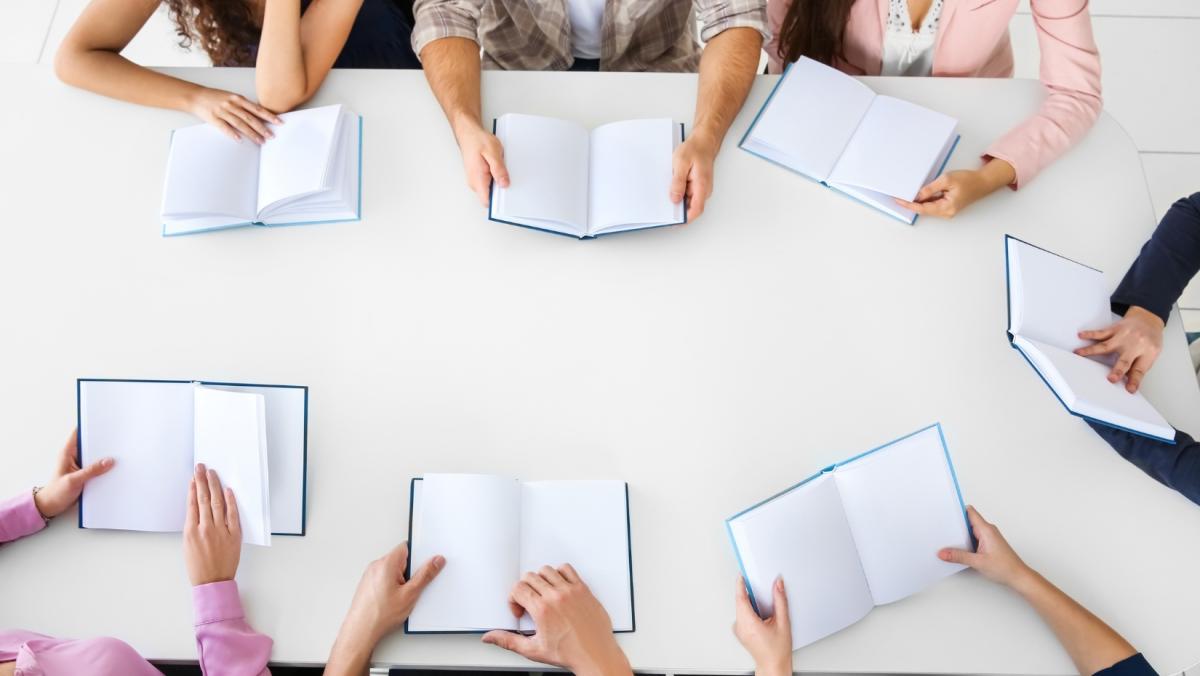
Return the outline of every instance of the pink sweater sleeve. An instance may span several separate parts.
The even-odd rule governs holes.
[[[1100,59],[1093,35],[1087,0],[1031,0],[1031,6],[1040,48],[1040,78],[1047,92],[1047,96],[1038,112],[992,144],[985,155],[1007,161],[1015,168],[1016,180],[1012,187],[1017,188],[1031,180],[1044,168],[1060,156],[1088,132],[1095,122],[1102,108]]]
[[[193,600],[195,619],[195,631],[201,672],[207,676],[264,676],[270,673],[267,667],[273,643],[270,638],[253,630],[246,621],[235,580],[193,586]]]
[[[0,501],[0,543],[9,542],[42,530],[46,524],[38,511],[31,490],[8,500]]]

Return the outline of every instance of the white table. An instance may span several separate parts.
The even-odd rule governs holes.
[[[1137,644],[1164,674],[1200,661],[1199,509],[1141,474],[1060,406],[1007,342],[1002,237],[1009,232],[1108,270],[1115,284],[1154,224],[1136,151],[1116,122],[1104,116],[1085,142],[1018,194],[998,194],[951,222],[926,219],[907,227],[737,150],[735,144],[774,80],[760,78],[715,168],[717,189],[703,218],[691,225],[582,242],[489,222],[465,186],[455,145],[420,72],[333,73],[315,104],[342,101],[365,116],[364,221],[357,223],[161,239],[157,217],[169,129],[192,122],[185,115],[136,108],[67,89],[44,67],[0,67],[0,84],[14,104],[2,107],[0,285],[4,292],[0,353],[0,495],[41,483],[74,420],[74,379],[80,376],[194,378],[311,385],[308,535],[244,551],[239,579],[252,624],[274,637],[277,662],[303,664],[323,662],[364,565],[406,536],[408,479],[425,471],[490,471],[528,478],[620,478],[630,481],[638,632],[619,638],[637,670],[745,673],[752,665],[731,634],[735,568],[722,519],[826,465],[935,421],[943,422],[965,496],[1003,528],[1025,558]],[[116,634],[153,659],[195,659],[179,536],[77,530],[70,514],[43,534],[0,551],[0,624],[69,636]],[[798,671],[1071,673],[1071,664],[1046,627],[1012,594],[968,572],[873,614],[852,628],[796,653]],[[515,110],[571,117],[591,125],[634,116],[692,117],[695,76],[501,73],[484,76],[486,116]],[[972,166],[987,143],[1034,108],[1041,94],[1033,81],[876,80],[871,86],[956,115],[964,135],[951,167]],[[467,636],[395,637],[377,649],[377,664],[519,668],[528,663]],[[1200,432],[1200,400],[1176,317],[1146,391],[1176,426]],[[186,76],[250,93],[251,72],[202,70]]]

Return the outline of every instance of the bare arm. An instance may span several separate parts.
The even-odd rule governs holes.
[[[309,100],[321,86],[345,44],[362,4],[362,0],[315,0],[301,16],[300,0],[266,0],[263,25],[256,65],[256,90],[261,104],[274,111],[285,112]]]
[[[696,108],[691,137],[675,151],[670,199],[677,203],[686,196],[688,200],[688,221],[693,220],[702,213],[713,184],[713,163],[726,133],[742,106],[753,82],[759,61],[763,38],[757,29],[745,27],[735,27],[723,31],[708,41],[701,58]]]
[[[444,112],[461,150],[468,184],[485,206],[489,203],[490,184],[493,177],[500,186],[508,186],[509,178],[503,159],[503,149],[497,138],[482,126],[480,86],[480,47],[474,40],[458,37],[446,37],[429,42],[421,51],[420,56],[428,82]]]
[[[64,82],[102,95],[138,104],[189,112],[214,125],[234,138],[244,135],[259,143],[271,135],[263,121],[278,122],[271,113],[237,95],[205,87],[144,68],[119,55],[157,8],[160,0],[92,0],[74,24],[58,50],[55,59],[56,74]]]

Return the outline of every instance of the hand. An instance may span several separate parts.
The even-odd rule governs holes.
[[[77,464],[78,430],[74,430],[60,453],[52,479],[34,497],[35,505],[42,516],[47,519],[52,518],[64,512],[77,501],[85,484],[91,479],[107,472],[114,466],[115,460],[110,457],[105,457],[81,469]]]
[[[738,577],[736,592],[736,618],[734,632],[739,641],[754,659],[756,676],[778,676],[792,673],[792,641],[787,599],[783,581],[780,576],[773,585],[774,615],[766,621],[760,618],[751,604],[744,581]]]
[[[670,198],[673,203],[678,203],[687,196],[687,221],[693,221],[703,213],[706,201],[713,191],[713,169],[715,158],[719,149],[719,143],[707,135],[699,133],[694,134],[675,149],[672,162],[673,173],[670,188]]]
[[[526,573],[513,589],[509,601],[514,615],[519,618],[527,612],[536,624],[536,634],[531,637],[504,631],[491,631],[483,636],[483,641],[514,652],[531,660],[565,668],[580,676],[623,674],[631,673],[630,665],[615,640],[611,621],[606,611],[569,563],[556,569],[546,565],[537,572]]]
[[[1126,380],[1125,388],[1130,393],[1136,393],[1143,379],[1161,353],[1164,323],[1160,317],[1138,306],[1131,306],[1121,320],[1105,328],[1081,331],[1078,335],[1081,339],[1100,341],[1095,344],[1075,350],[1075,354],[1086,357],[1116,353],[1118,357],[1108,376],[1109,383],[1118,383],[1124,376]]]
[[[471,122],[460,125],[454,132],[461,151],[468,185],[479,199],[482,206],[489,206],[492,179],[501,187],[508,187],[510,183],[508,172],[504,163],[504,149],[498,138],[493,134],[485,130],[476,122]]]
[[[965,565],[974,569],[988,579],[1010,587],[1015,586],[1033,572],[1019,557],[1004,538],[997,527],[986,521],[972,506],[968,506],[967,515],[978,544],[976,552],[951,548],[943,548],[938,553],[938,557],[944,561]]]
[[[919,191],[914,201],[895,199],[902,206],[921,215],[928,215],[946,218],[951,218],[978,200],[1015,181],[1016,175],[1012,165],[1003,160],[991,159],[979,170],[957,170],[944,173]]]
[[[268,109],[237,94],[215,89],[203,88],[194,94],[188,109],[193,115],[214,126],[234,140],[240,140],[243,135],[259,145],[275,136],[266,123],[282,124],[283,120]]]
[[[222,487],[216,472],[199,463],[189,486],[187,515],[184,527],[184,558],[190,581],[193,586],[234,579],[238,567],[242,541],[242,535],[235,497],[230,489]]]
[[[404,572],[408,557],[408,543],[402,543],[387,554],[369,564],[360,581],[342,629],[343,634],[349,631],[373,638],[372,645],[398,627],[408,618],[421,594],[431,581],[435,579],[445,565],[445,557],[434,556],[415,572],[411,580],[405,581]]]

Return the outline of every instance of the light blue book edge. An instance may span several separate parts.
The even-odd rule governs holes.
[[[363,131],[363,117],[358,114],[359,128],[359,135],[358,144],[359,148],[358,165],[358,185],[357,216],[352,219],[339,219],[312,221],[270,225],[258,222],[245,222],[168,234],[166,230],[167,225],[162,223],[162,237],[179,237],[212,232],[250,227],[268,227],[273,228],[360,221],[362,216],[362,192],[363,176],[362,171]],[[172,138],[175,131],[172,130]]]
[[[726,533],[729,538],[742,579],[755,612],[761,614],[743,562],[742,557],[730,525],[732,521],[781,497],[802,486],[824,474],[830,473],[841,467],[915,436],[936,428],[950,472],[967,530],[974,544],[975,538],[966,514],[966,509],[957,475],[948,448],[941,423],[937,422],[842,461],[829,465],[818,472],[787,488],[733,515],[725,520]]]

